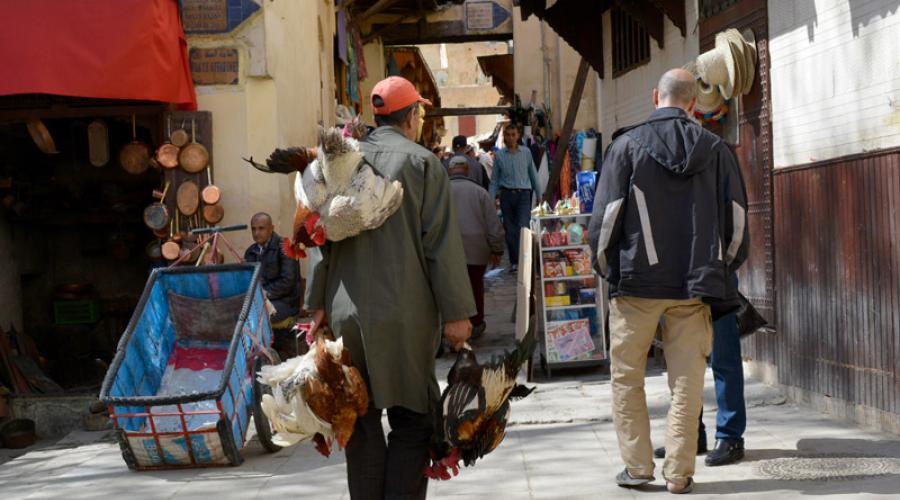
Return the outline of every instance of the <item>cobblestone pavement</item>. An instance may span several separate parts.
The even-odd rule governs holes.
[[[577,499],[669,497],[657,470],[658,481],[638,491],[615,487],[613,476],[622,469],[610,413],[610,392],[605,369],[558,373],[548,380],[536,369],[533,394],[513,405],[512,423],[504,443],[494,452],[450,481],[430,484],[429,498],[480,499],[572,498]],[[26,451],[0,450],[0,499],[95,499],[104,497],[214,499],[285,498],[335,499],[347,498],[343,457],[339,454],[325,460],[308,443],[267,455],[254,438],[243,451],[245,462],[239,467],[157,472],[129,472],[108,432],[75,432],[58,441],[42,441]],[[732,498],[793,498],[824,495],[834,498],[897,498],[900,493],[900,441],[897,436],[868,432],[804,408],[789,405],[776,390],[749,380],[747,386],[748,414],[746,459],[731,466],[708,468],[698,456],[694,496],[702,498],[723,495]],[[487,334],[473,343],[480,357],[495,354],[512,345],[513,331],[511,316],[515,293],[513,276],[506,273],[487,281]],[[646,386],[654,443],[662,443],[669,394],[663,369],[650,369]],[[711,375],[707,375],[705,404],[708,426],[713,429],[715,406]],[[438,376],[443,379],[454,358],[447,356],[438,362]]]

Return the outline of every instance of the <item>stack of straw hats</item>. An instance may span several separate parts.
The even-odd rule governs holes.
[[[757,52],[755,41],[752,31],[746,30],[746,38],[735,29],[729,29],[716,35],[715,48],[700,55],[695,61],[685,67],[698,76],[699,84],[697,110],[701,112],[711,112],[719,108],[725,100],[749,92],[754,80]]]

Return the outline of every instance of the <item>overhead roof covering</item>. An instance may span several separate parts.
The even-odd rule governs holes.
[[[176,103],[183,109],[196,110],[196,99],[186,51],[187,46],[179,16],[178,2],[174,0],[81,0],[76,2],[67,0],[30,0],[26,2],[4,2],[0,8],[0,16],[4,21],[4,29],[0,31],[0,67],[7,69],[0,81],[0,95],[41,94],[96,98],[142,100]]]
[[[497,55],[478,56],[478,63],[484,73],[492,78],[492,84],[498,90],[505,102],[512,103],[514,98],[514,79],[513,54],[497,54]]]

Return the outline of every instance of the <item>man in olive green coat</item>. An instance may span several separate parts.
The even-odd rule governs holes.
[[[311,252],[307,308],[313,312],[316,325],[328,322],[336,335],[340,336],[369,384],[371,405],[369,412],[358,420],[346,451],[349,489],[352,499],[424,498],[428,487],[423,471],[429,459],[428,446],[433,430],[431,413],[440,396],[434,369],[442,322],[448,342],[460,348],[472,333],[469,319],[476,311],[468,276],[462,243],[451,202],[448,177],[440,161],[429,151],[413,142],[418,136],[423,115],[422,104],[431,104],[421,97],[410,82],[397,76],[379,82],[372,91],[372,102],[378,128],[359,144],[367,161],[381,176],[401,182],[404,190],[401,208],[378,228],[338,242],[331,242]],[[381,423],[382,410],[387,410],[391,431],[386,445]]]

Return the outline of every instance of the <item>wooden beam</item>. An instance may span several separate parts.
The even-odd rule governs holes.
[[[426,108],[426,117],[449,116],[489,115],[502,114],[509,111],[510,107],[497,106],[493,107],[470,107],[448,108]]]
[[[590,66],[587,60],[582,57],[569,102],[564,124],[561,133],[553,162],[547,187],[543,196],[544,201],[550,202],[559,185],[560,176],[561,170],[568,146],[580,102],[582,97]]]
[[[637,20],[638,20],[650,36],[656,40],[660,49],[664,48],[664,29],[663,14],[656,5],[649,0],[618,0],[620,7]]]
[[[395,20],[388,24],[384,25],[377,25],[378,29],[374,29],[369,33],[360,38],[363,45],[367,44],[384,33],[400,24],[411,17],[413,13],[409,13],[398,16]]]
[[[681,0],[654,0],[658,8],[663,11],[668,18],[672,21],[675,26],[679,28],[683,37],[686,37],[686,29],[687,25],[686,20],[686,11],[685,2]]]
[[[355,22],[359,24],[363,22],[367,19],[392,6],[401,0],[379,0],[367,10],[355,18]]]
[[[411,45],[445,43],[455,43],[485,41],[504,41],[512,39],[512,32],[501,33],[491,32],[484,33],[480,32],[467,32],[463,21],[436,21],[438,22],[412,23],[401,23],[383,33],[381,37],[384,45]],[[380,30],[385,25],[377,24],[372,26],[373,30]]]

